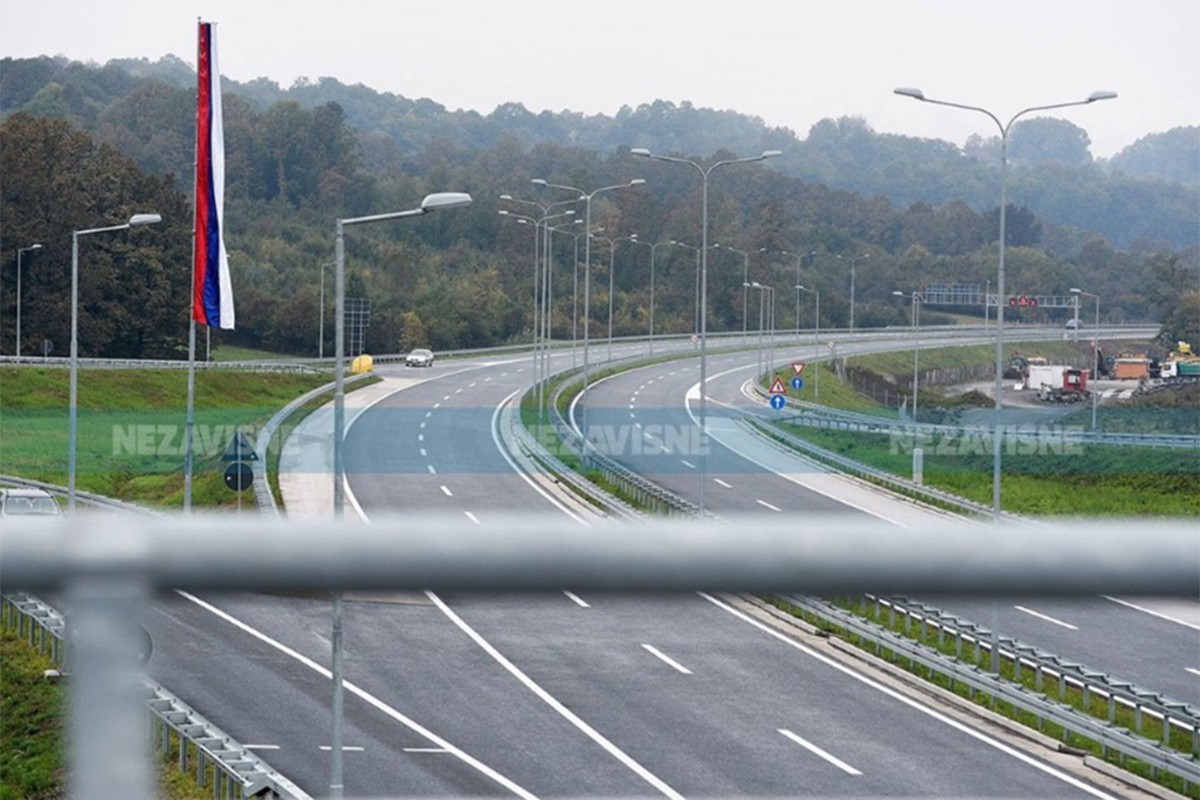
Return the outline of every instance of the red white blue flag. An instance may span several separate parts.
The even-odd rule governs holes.
[[[216,25],[202,22],[199,26],[197,117],[195,234],[194,256],[193,321],[212,327],[233,330],[235,321],[232,287],[224,237],[223,203],[225,162],[220,82],[216,46]]]

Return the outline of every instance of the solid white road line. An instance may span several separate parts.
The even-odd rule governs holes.
[[[943,714],[828,657],[768,625],[702,591],[700,596],[727,612],[789,646],[889,697],[958,731],[1092,796],[1106,800],[1118,800],[1113,796],[1105,793],[1051,766],[1044,764],[1016,749]]]
[[[590,605],[576,594],[570,591],[564,590],[563,594],[579,606],[583,608],[590,608]]]
[[[1164,614],[1112,596],[1102,596],[1107,600],[1150,615],[1194,629],[1200,630],[1200,626],[1193,623]]]
[[[345,691],[358,697],[370,705],[461,760],[469,766],[520,797],[537,800],[535,795],[421,725],[349,681],[342,681]],[[176,593],[276,650],[290,657],[326,678],[332,679],[331,671],[295,650],[269,637],[251,626],[201,599],[184,591],[176,590]]]
[[[1032,610],[1017,604],[1014,609],[1039,619],[1070,630],[1078,630],[1078,627],[1049,616]]]
[[[770,510],[777,512],[781,512],[780,508],[772,504],[760,499],[756,499],[756,503]]]
[[[605,737],[549,693],[511,662],[451,609],[433,591],[424,592],[438,608],[459,628],[499,664],[539,698],[619,761],[665,796],[678,800],[684,800],[683,796],[677,792]]]
[[[850,775],[855,776],[862,776],[860,771],[849,765],[812,743],[806,740],[789,730],[785,729],[778,729],[778,732],[787,738]]]
[[[643,643],[641,646],[651,654],[682,674],[691,675],[692,672],[678,662],[662,653],[660,650],[649,644]]]
[[[1193,668],[1187,667],[1189,668],[1185,668],[1186,671],[1195,675],[1200,676],[1200,669]]]

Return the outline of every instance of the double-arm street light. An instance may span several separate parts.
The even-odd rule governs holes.
[[[16,331],[15,354],[19,359],[21,353],[21,341],[22,337],[21,324],[21,299],[22,255],[26,252],[42,249],[42,245],[38,242],[30,246],[17,249],[16,299],[16,312],[15,317]]]
[[[543,216],[539,218],[518,214],[501,208],[498,213],[502,216],[514,219],[520,224],[533,225],[535,242],[533,281],[532,332],[532,360],[531,390],[537,386],[539,415],[540,420],[544,410],[544,379],[549,370],[550,309],[552,303],[549,248],[550,244],[550,220],[574,216],[575,210],[570,210],[556,214],[544,213],[552,206],[566,204],[558,203],[545,206],[527,201],[517,201],[507,195],[502,195],[501,199],[538,205],[543,211]],[[539,316],[539,305],[542,310]]]
[[[779,253],[796,259],[796,333],[798,337],[801,331],[800,300],[800,291],[801,271],[802,263],[804,258],[813,257],[817,255],[817,251],[810,251],[806,253],[795,253],[784,250]]]
[[[535,185],[578,193],[577,201],[585,202],[585,232],[592,233],[590,214],[592,199],[601,193],[645,184],[645,179],[635,178],[623,183],[602,187],[589,192],[573,186],[550,183],[544,179],[536,178],[530,181]],[[590,308],[590,276],[591,272],[590,251],[591,236],[585,236],[584,327],[583,372],[583,392],[586,396],[589,386],[589,330]],[[588,433],[586,418],[588,404],[584,403],[582,410],[583,419],[581,423],[584,440],[583,456],[586,462],[588,453],[587,449]]]
[[[629,151],[632,156],[688,165],[696,169],[701,178],[702,186],[701,225],[702,236],[700,253],[701,263],[700,294],[699,302],[700,308],[699,332],[700,345],[699,420],[701,459],[702,463],[699,504],[700,513],[704,512],[705,503],[706,461],[707,440],[706,423],[706,386],[707,376],[706,353],[707,348],[706,335],[708,220],[708,184],[711,173],[717,168],[733,164],[756,162],[781,155],[781,150],[767,150],[757,156],[716,161],[706,167],[689,159],[653,154],[646,148],[634,148]]]
[[[820,294],[819,290],[808,288],[798,283],[795,287],[797,291],[813,293],[815,297],[814,326],[814,348],[819,356],[819,342],[820,336],[819,332],[820,318]],[[814,386],[814,400],[819,402],[819,382],[820,368],[819,364],[815,364],[814,369],[815,373],[813,378]]]
[[[667,241],[655,243],[644,242],[633,238],[632,243],[648,247],[650,251],[649,322],[648,354],[653,355],[654,323],[655,299],[655,258],[657,247],[673,244],[673,242]]]
[[[614,278],[615,272],[615,245],[619,242],[626,241],[637,243],[637,233],[629,236],[616,238],[601,237],[594,235],[590,237],[607,243],[610,250],[608,303],[608,329],[607,333],[608,351],[608,360],[613,361],[613,334],[614,310],[613,299],[615,288]]]
[[[999,131],[1001,144],[1000,159],[1001,164],[997,283],[997,302],[994,395],[993,488],[993,517],[998,518],[1001,512],[1002,390],[1003,378],[1003,312],[1005,301],[1005,272],[1007,177],[1007,156],[1008,138],[1013,124],[1021,117],[1031,112],[1086,105],[1099,101],[1116,98],[1117,93],[1109,91],[1097,91],[1082,100],[1030,107],[1017,112],[1005,124],[992,112],[982,107],[927,98],[920,89],[907,87],[894,89],[895,94],[933,104],[962,109],[984,114],[995,123]]]
[[[695,267],[695,289],[694,316],[692,329],[693,335],[698,335],[700,330],[701,283],[701,248],[676,240],[669,240],[669,244],[691,250],[695,253],[696,264]]]
[[[1079,296],[1088,296],[1095,299],[1095,327],[1093,331],[1093,345],[1092,366],[1089,372],[1090,378],[1094,381],[1098,372],[1098,345],[1100,310],[1100,299],[1099,295],[1074,287],[1069,289],[1070,293],[1075,295],[1075,317],[1078,321]],[[1097,390],[1094,386],[1091,391],[1092,399],[1092,411],[1091,428],[1095,432],[1097,424]]]
[[[758,330],[758,376],[763,375],[764,351],[763,343],[764,331],[769,328],[771,332],[769,340],[771,348],[773,352],[774,312],[775,305],[774,288],[755,281],[742,284],[745,292],[752,288],[760,291],[760,304]],[[764,327],[764,312],[766,308],[764,302],[769,293],[771,299],[766,318],[766,324]],[[767,369],[769,370],[773,359],[773,353],[767,360]]]
[[[920,304],[924,302],[923,296],[918,292],[905,293],[896,289],[892,294],[898,297],[910,299],[912,307],[911,316],[911,325],[914,339],[913,352],[912,412],[912,418],[914,425],[917,421],[919,382],[919,322]]]
[[[720,247],[742,256],[743,258],[743,288],[749,284],[749,277],[748,273],[749,267],[750,251],[745,251],[726,245],[718,244],[713,247]],[[747,298],[748,292],[743,291],[743,340],[747,335]],[[757,252],[766,252],[766,248],[760,248]]]
[[[78,354],[78,309],[79,237],[91,234],[123,230],[161,222],[161,215],[154,213],[140,213],[132,215],[127,223],[120,225],[73,231],[72,236],[70,367],[69,384],[69,452],[68,475],[68,512],[74,512],[76,505],[77,426],[78,409],[77,402]]]

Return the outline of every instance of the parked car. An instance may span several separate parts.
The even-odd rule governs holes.
[[[62,513],[58,503],[50,493],[40,489],[10,488],[0,490],[0,517],[59,517]]]
[[[434,362],[434,355],[430,349],[419,348],[411,351],[406,357],[405,362],[406,366],[413,367],[432,367]]]
[[[1073,330],[1081,329],[1085,326],[1082,320],[1072,319],[1067,321],[1065,328]]]

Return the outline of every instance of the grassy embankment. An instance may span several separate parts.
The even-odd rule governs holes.
[[[1046,436],[1038,443],[1006,444],[1002,453],[1002,499],[1005,510],[1030,515],[1200,515],[1200,455],[1195,450],[1072,445],[1055,436],[1055,430],[1090,430],[1091,407],[1072,407],[1047,427]],[[992,444],[983,430],[956,437],[934,437],[922,442],[891,434],[821,430],[784,424],[787,431],[835,452],[901,476],[912,476],[912,447],[918,443],[924,451],[924,482],[986,505],[992,501]],[[1155,395],[1134,403],[1101,406],[1098,415],[1099,430],[1147,433],[1195,433],[1200,410],[1196,392]],[[820,366],[820,404],[895,419],[895,413],[859,393],[827,363]],[[870,371],[903,389],[911,383],[912,353],[900,351],[850,358],[848,365]],[[957,395],[944,386],[921,391],[920,406],[929,409],[940,408],[939,419],[953,425],[964,406],[981,405],[990,408],[992,400],[975,395]],[[934,349],[920,352],[921,369],[988,363],[995,355],[991,346]],[[1043,355],[1053,361],[1079,352],[1068,342],[1016,344],[1021,353]],[[815,374],[806,369],[804,399],[811,400]],[[785,383],[791,378],[790,370],[778,373]]]
[[[80,489],[150,506],[175,507],[182,503],[187,377],[183,370],[81,370],[78,384],[77,485]],[[257,429],[290,400],[329,381],[327,376],[312,374],[281,374],[205,370],[196,374],[193,503],[198,506],[233,506],[237,496],[224,485],[222,453],[237,430],[246,430],[252,442]],[[69,376],[65,368],[0,367],[0,472],[62,485],[67,483],[69,427],[68,416]]]

